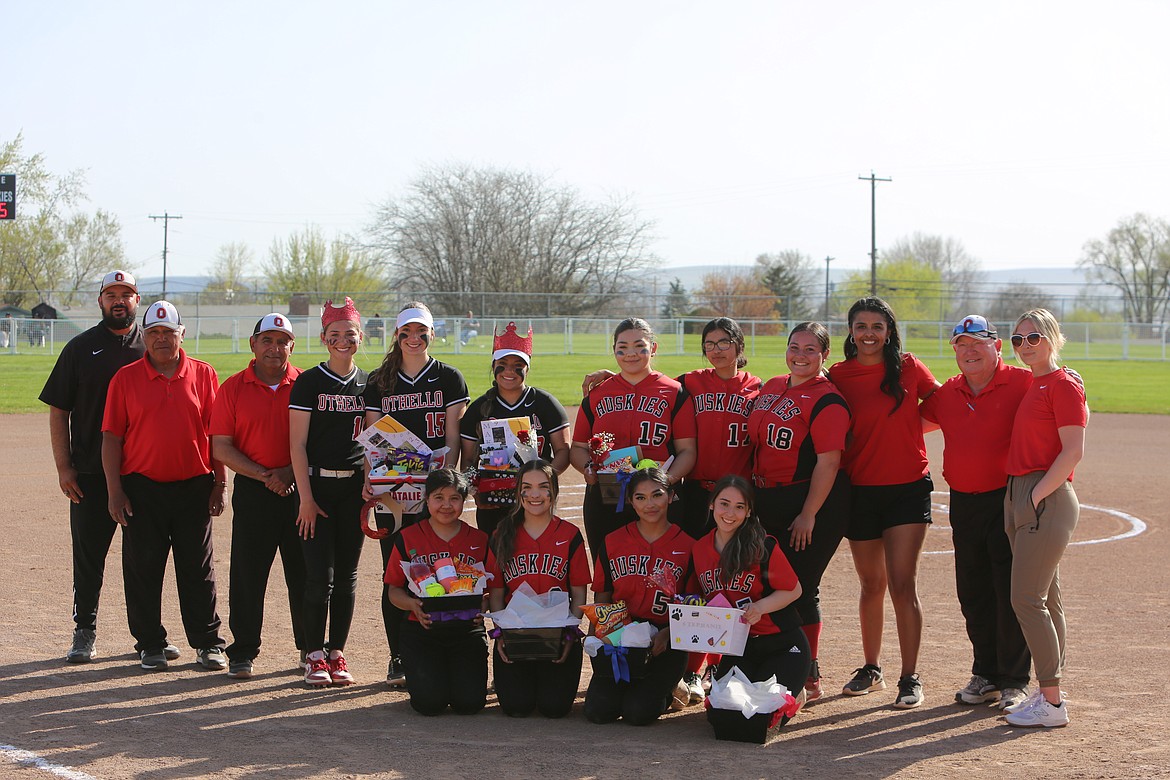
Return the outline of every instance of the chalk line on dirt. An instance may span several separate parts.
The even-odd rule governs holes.
[[[0,756],[10,762],[19,766],[38,769],[57,777],[66,778],[70,780],[97,780],[93,776],[73,768],[52,763],[33,752],[21,749],[11,745],[0,744]]]

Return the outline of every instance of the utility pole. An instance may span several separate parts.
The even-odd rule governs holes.
[[[826,321],[829,319],[830,292],[830,264],[835,258],[826,255],[825,262],[825,295],[824,312],[823,316]]]
[[[149,218],[156,221],[162,219],[164,223],[163,273],[162,282],[162,297],[166,300],[167,290],[167,265],[168,243],[168,224],[170,220],[182,219],[182,215],[170,215],[166,211],[163,216],[149,215]]]
[[[876,295],[876,185],[877,181],[888,182],[892,181],[892,178],[884,178],[876,177],[871,169],[871,173],[869,177],[859,176],[859,180],[865,180],[870,181],[871,185],[871,277],[870,295]]]

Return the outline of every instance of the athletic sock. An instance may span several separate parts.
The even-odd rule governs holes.
[[[811,656],[814,660],[819,658],[819,641],[823,623],[819,623],[807,624],[800,627],[806,636],[810,649]]]

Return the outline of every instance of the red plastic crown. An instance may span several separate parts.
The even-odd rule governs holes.
[[[527,338],[521,338],[517,332],[516,322],[512,321],[507,324],[503,333],[499,334],[494,333],[493,353],[503,350],[515,350],[531,357],[533,339],[531,327],[529,327]]]
[[[343,304],[335,304],[331,301],[327,301],[324,305],[321,317],[322,327],[324,329],[333,322],[341,320],[351,321],[360,326],[361,320],[360,315],[354,303],[350,297],[346,296]]]

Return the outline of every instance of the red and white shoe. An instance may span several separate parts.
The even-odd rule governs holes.
[[[329,665],[324,653],[320,651],[316,651],[307,655],[305,669],[304,680],[307,685],[314,687],[322,687],[330,685],[332,681]]]
[[[342,686],[354,683],[354,677],[348,670],[344,656],[339,654],[337,657],[330,657],[327,662],[328,670],[332,684]]]

